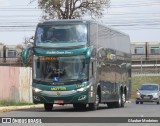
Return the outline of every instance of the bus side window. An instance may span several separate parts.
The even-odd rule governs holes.
[[[94,75],[94,62],[91,62],[89,68],[89,78],[92,78]]]
[[[94,63],[92,61],[92,77],[94,74]]]

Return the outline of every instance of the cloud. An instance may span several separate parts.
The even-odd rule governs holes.
[[[5,6],[3,5],[7,6],[5,5],[10,5],[9,2],[9,0],[0,0],[0,6]]]
[[[109,8],[108,11],[110,13],[124,13],[129,12],[129,10],[125,8]]]

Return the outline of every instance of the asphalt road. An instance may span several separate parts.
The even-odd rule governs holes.
[[[128,126],[159,126],[160,124],[160,122],[156,123],[133,123],[135,122],[130,123],[126,122],[122,123],[116,123],[119,119],[115,117],[132,117],[130,118],[133,120],[141,118],[149,117],[149,119],[152,117],[159,117],[160,119],[160,105],[158,105],[155,103],[145,103],[142,105],[140,104],[136,105],[133,100],[131,103],[126,103],[125,107],[123,108],[114,108],[110,109],[104,104],[100,105],[99,109],[95,111],[85,110],[77,110],[73,109],[72,105],[59,106],[55,106],[52,112],[47,112],[43,109],[45,108],[32,108],[28,109],[16,110],[8,112],[2,112],[0,113],[0,117],[31,117],[35,118],[52,117],[52,118],[49,119],[56,119],[53,117],[62,117],[64,118],[58,118],[59,122],[60,122],[60,120],[66,119],[65,117],[73,117],[68,119],[75,121],[74,122],[79,119],[74,117],[86,117],[89,121],[88,123],[51,123],[39,124],[37,125],[50,126],[48,125],[57,126],[82,126]],[[116,118],[111,118],[115,123],[95,123],[95,120],[98,118],[89,118],[92,117],[114,117]],[[17,124],[17,123],[10,125],[12,124],[2,124],[1,122],[0,126],[11,125],[15,126],[19,126],[23,124]],[[24,124],[22,125],[31,126],[36,125],[38,124]],[[103,118],[106,119],[111,119],[109,118]]]

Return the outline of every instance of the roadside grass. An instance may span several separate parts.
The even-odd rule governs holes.
[[[156,75],[158,76],[149,76],[146,75],[142,76],[133,76],[132,79],[132,86],[131,99],[135,99],[136,95],[137,88],[142,84],[145,83],[155,83],[160,84],[160,76]]]
[[[23,102],[7,101],[3,100],[2,100],[1,102],[0,100],[0,104],[1,108],[3,106],[22,106],[29,105],[33,105],[33,103]]]

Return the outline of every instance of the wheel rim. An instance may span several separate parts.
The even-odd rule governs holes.
[[[126,100],[125,94],[122,94],[122,101],[125,102]]]
[[[121,106],[122,100],[120,95],[119,97],[119,102],[118,100],[119,106]]]
[[[97,109],[99,105],[99,97],[100,96],[96,95],[96,103],[95,101],[96,104]]]

